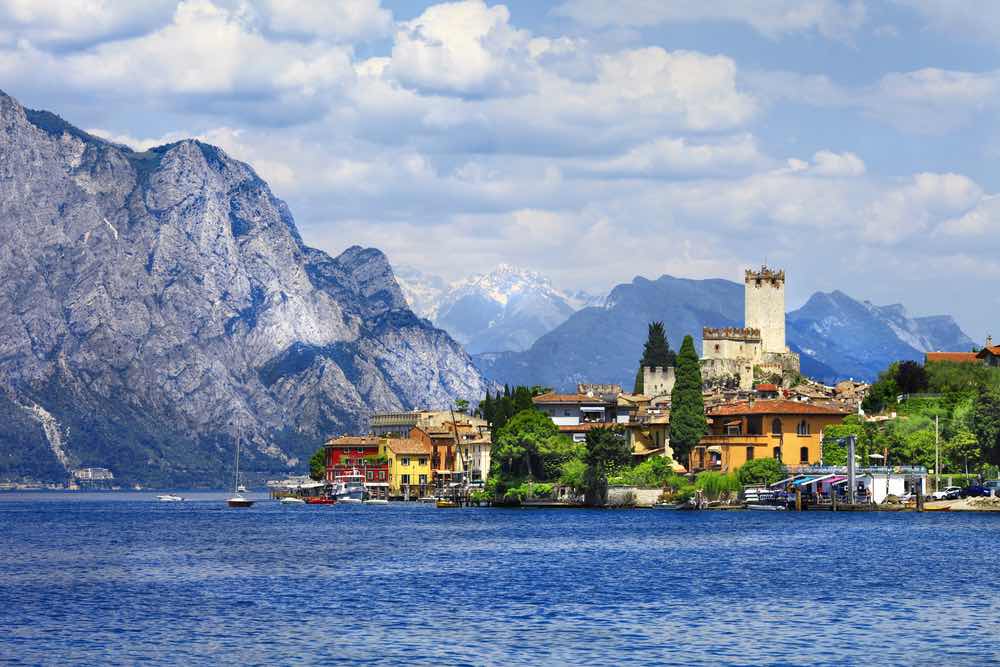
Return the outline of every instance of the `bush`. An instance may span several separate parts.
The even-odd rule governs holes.
[[[729,492],[738,493],[742,488],[736,474],[733,473],[725,474],[714,471],[705,471],[697,475],[695,482],[695,488],[702,491],[707,499],[711,500],[715,500],[721,497],[724,493]]]
[[[757,484],[771,484],[787,477],[787,468],[775,459],[762,458],[749,461],[737,470],[737,478],[742,486]]]

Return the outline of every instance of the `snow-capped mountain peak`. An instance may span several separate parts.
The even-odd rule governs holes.
[[[541,336],[560,324],[575,311],[601,301],[586,292],[571,293],[555,288],[549,279],[537,272],[503,262],[489,272],[447,283],[440,278],[409,268],[397,270],[397,279],[403,292],[414,311],[445,329],[470,350],[478,352],[493,352],[524,349]]]

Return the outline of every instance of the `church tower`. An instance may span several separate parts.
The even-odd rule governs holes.
[[[784,353],[788,351],[785,338],[785,300],[784,296],[785,274],[783,270],[772,270],[763,265],[760,271],[747,269],[745,273],[745,327],[760,330],[761,345],[763,353]]]

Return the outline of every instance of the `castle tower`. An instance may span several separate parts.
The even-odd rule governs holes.
[[[785,300],[784,296],[785,274],[783,270],[772,270],[763,265],[760,271],[745,270],[745,327],[759,330],[764,353],[784,353],[788,351],[785,338]]]

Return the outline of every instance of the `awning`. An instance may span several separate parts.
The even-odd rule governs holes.
[[[781,487],[790,482],[791,482],[799,476],[794,476],[779,481],[772,484],[768,486],[771,488]]]
[[[716,445],[712,445],[707,448],[707,452],[717,453],[721,454],[723,450],[721,446]]]
[[[807,476],[800,479],[798,479],[792,482],[794,486],[801,486],[810,484],[818,478],[811,476]]]
[[[390,485],[386,482],[365,482],[364,486],[369,487],[387,487]]]
[[[580,409],[581,412],[604,412],[606,408],[602,407],[595,407],[581,406]]]
[[[736,420],[730,420],[723,423],[726,426],[737,425],[741,425],[743,420],[739,419],[734,419]]]
[[[809,485],[826,480],[831,479],[837,475],[831,474],[824,475],[810,478],[809,479],[796,482],[797,485]]]

